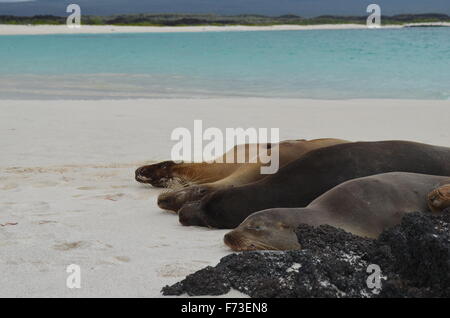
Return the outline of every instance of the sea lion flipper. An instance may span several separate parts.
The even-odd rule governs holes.
[[[450,184],[446,184],[435,189],[428,194],[428,205],[432,212],[440,212],[449,207],[450,207]]]

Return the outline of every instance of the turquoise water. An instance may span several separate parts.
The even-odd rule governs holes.
[[[450,99],[450,28],[414,28],[383,30],[326,30],[186,33],[120,34],[15,36],[0,36],[0,98],[111,98],[254,96],[269,97],[294,97],[319,99],[376,98]]]

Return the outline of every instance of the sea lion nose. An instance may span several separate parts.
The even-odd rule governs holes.
[[[135,172],[135,178],[138,182],[139,180],[140,172],[139,174],[140,170],[141,169],[136,169]]]
[[[231,236],[230,233],[228,233],[224,235],[224,243],[227,245],[229,245],[231,240]]]
[[[235,241],[233,234],[232,236],[232,232],[225,234],[224,237],[224,243],[230,247],[233,248],[235,246],[236,240]]]
[[[143,178],[143,169],[142,167],[135,170],[135,177],[136,181],[141,181],[143,180],[142,176]]]
[[[187,226],[191,225],[189,223],[189,218],[184,212],[183,214],[183,210],[181,210],[178,212],[179,216],[179,221],[183,226]]]
[[[158,197],[157,201],[157,205],[161,208],[163,208],[167,206],[170,202],[171,201],[170,198]]]

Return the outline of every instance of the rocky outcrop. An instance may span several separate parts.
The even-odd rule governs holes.
[[[300,251],[274,252],[270,251],[237,253],[224,257],[217,266],[204,268],[172,286],[165,286],[162,291],[164,295],[180,295],[185,294],[193,296],[225,294],[232,288],[253,297],[450,297],[450,237],[449,233],[450,209],[439,216],[435,216],[430,213],[413,213],[405,216],[401,224],[383,232],[377,240],[362,238],[329,226],[314,228],[305,225],[298,228],[297,233],[299,241],[304,248]],[[367,285],[367,280],[372,283],[381,282],[380,290],[372,284]],[[371,263],[382,272],[378,273],[370,268]]]

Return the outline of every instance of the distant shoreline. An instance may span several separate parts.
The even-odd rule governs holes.
[[[209,32],[232,31],[275,31],[298,30],[334,30],[357,29],[367,29],[366,24],[333,24],[311,25],[283,25],[261,26],[247,26],[243,25],[229,26],[214,26],[210,25],[204,26],[127,26],[105,25],[82,25],[81,28],[75,29],[68,28],[66,25],[20,25],[0,24],[0,35],[34,35],[57,34],[99,34],[122,33],[163,33],[186,32]],[[450,22],[430,22],[428,23],[411,23],[399,25],[383,25],[380,29],[397,29],[411,27],[450,27]]]

